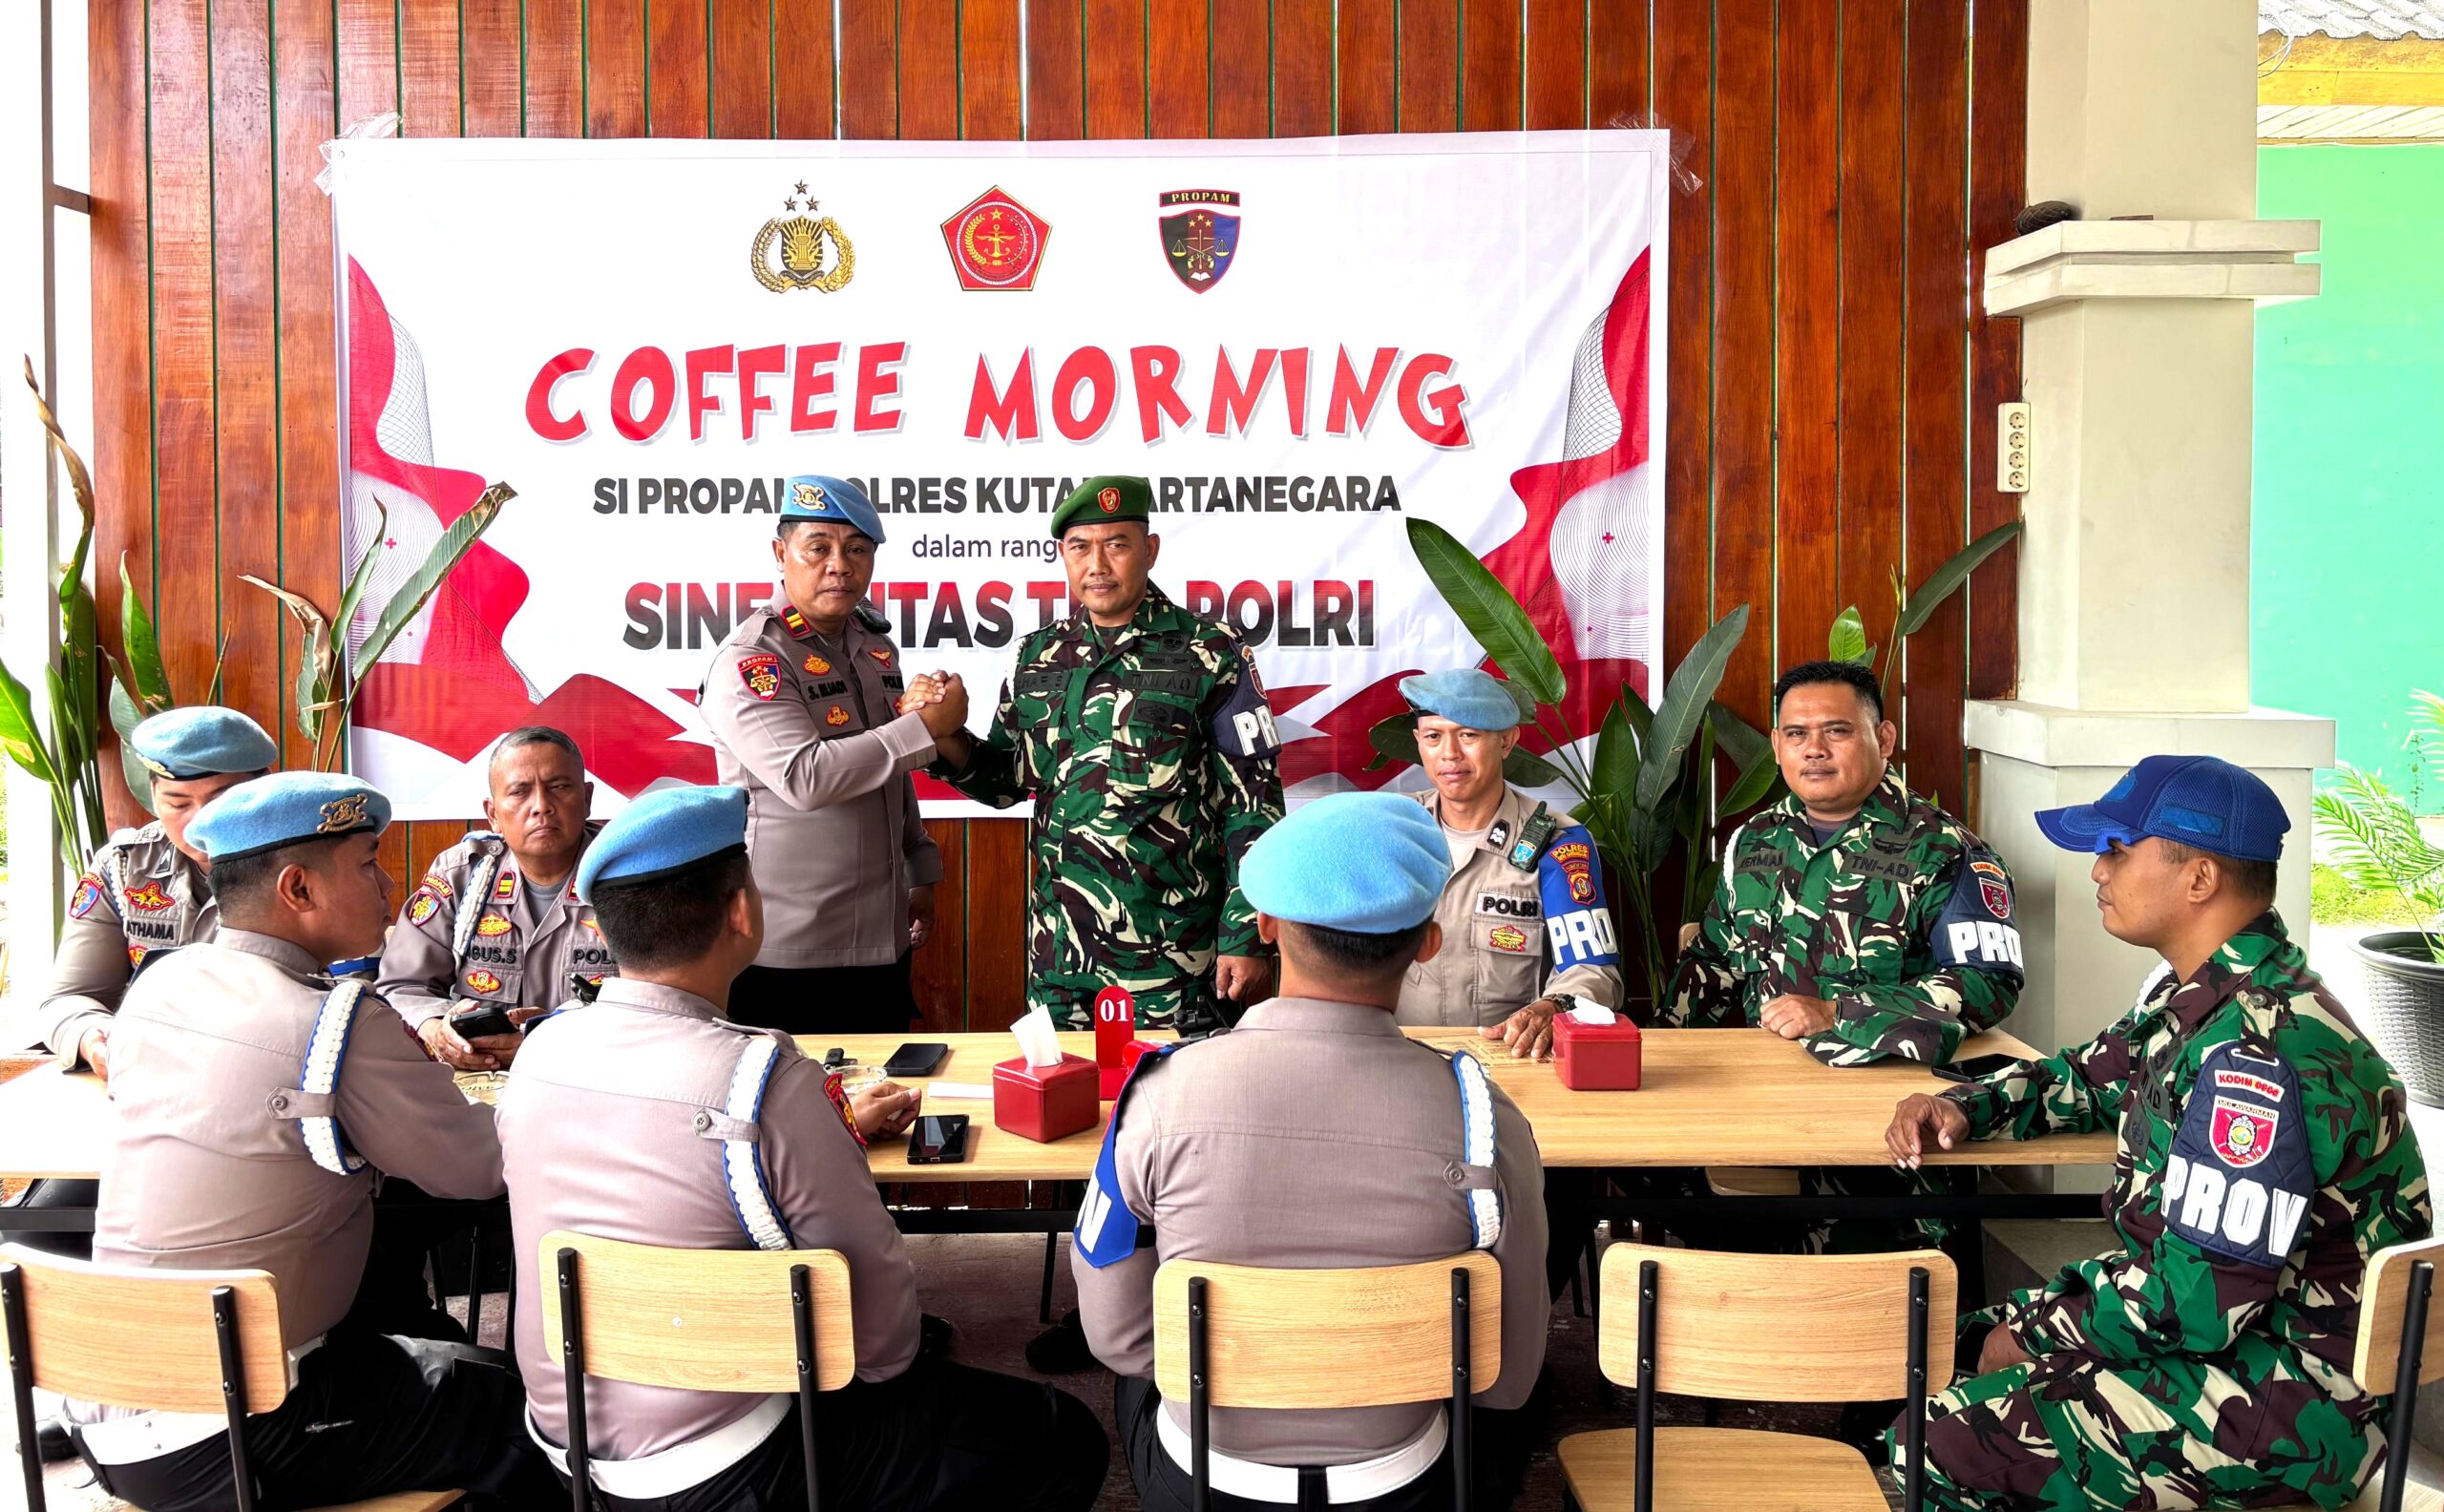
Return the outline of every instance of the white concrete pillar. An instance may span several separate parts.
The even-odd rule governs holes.
[[[2314,294],[2319,272],[2295,257],[2317,246],[2314,222],[2256,222],[2256,7],[2253,0],[2032,0],[2027,199],[2068,200],[2082,219],[2020,239],[1989,254],[1986,308],[2022,318],[2023,397],[2033,406],[2033,442],[2019,589],[2020,699],[1970,704],[1965,735],[1980,763],[1980,829],[2014,871],[2031,977],[2012,1029],[2043,1048],[2086,1040],[2127,1009],[2152,958],[2103,934],[2084,858],[2054,850],[2029,818],[2035,809],[2092,800],[2137,759],[2156,751],[2214,753],[2258,772],[2275,786],[2293,820],[2277,905],[2299,931],[2307,931],[2308,802],[2312,770],[2334,760],[2331,722],[2250,707],[2248,606],[2254,312],[2257,303]]]

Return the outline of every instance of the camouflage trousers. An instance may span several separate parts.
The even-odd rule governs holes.
[[[2381,1411],[2371,1421],[2349,1415],[2314,1383],[2302,1379],[2288,1352],[2262,1338],[2244,1337],[2230,1354],[2211,1357],[2167,1356],[2139,1365],[2108,1367],[2083,1355],[2058,1354],[1969,1378],[1928,1399],[1926,1506],[1949,1512],[1995,1509],[2061,1512],[2129,1508],[2250,1508],[2312,1502],[2336,1509],[2351,1501],[2383,1456]],[[1886,1438],[1896,1467],[1903,1461],[1897,1427]],[[2001,1309],[1989,1309],[1963,1321],[1991,1323]]]

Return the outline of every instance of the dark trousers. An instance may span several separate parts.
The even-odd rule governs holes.
[[[565,1505],[565,1493],[524,1431],[522,1385],[509,1355],[461,1345],[390,1337],[343,1326],[300,1364],[298,1383],[280,1408],[248,1418],[243,1428],[257,1506],[266,1512],[346,1503],[403,1490],[456,1488],[473,1493],[472,1506],[526,1509]],[[201,1512],[233,1504],[231,1454],[225,1434],[158,1459],[116,1466],[92,1465],[104,1490],[149,1512]]]
[[[733,1022],[800,1035],[904,1033],[919,1016],[911,986],[910,956],[885,965],[794,969],[750,965],[733,981],[727,1012]]]
[[[1109,1441],[1089,1409],[1056,1388],[954,1363],[920,1357],[908,1371],[885,1383],[857,1382],[820,1396],[814,1435],[824,1505],[872,1512],[1085,1512],[1093,1505],[1109,1467]],[[806,1505],[805,1469],[795,1403],[788,1416],[755,1450],[712,1479],[673,1496],[640,1500],[597,1495],[609,1512],[784,1512]]]
[[[1156,1423],[1161,1398],[1149,1377],[1119,1376],[1115,1384],[1115,1421],[1144,1512],[1189,1512],[1193,1506],[1193,1480],[1160,1442]],[[1509,1411],[1476,1409],[1472,1418],[1472,1507],[1478,1512],[1503,1512],[1516,1500],[1542,1414],[1534,1397],[1528,1406]],[[1423,1474],[1389,1494],[1363,1502],[1328,1504],[1359,1512],[1442,1512],[1454,1506],[1453,1472],[1449,1447]],[[1210,1495],[1214,1512],[1272,1512],[1285,1504],[1254,1501],[1215,1491]],[[1301,1490],[1318,1500],[1325,1492],[1319,1475]]]

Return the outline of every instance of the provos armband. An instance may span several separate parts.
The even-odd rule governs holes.
[[[2246,1267],[2281,1268],[2300,1238],[2314,1194],[2315,1183],[2298,1076],[2285,1060],[2255,1055],[2236,1042],[2210,1050],[2190,1091],[2161,1184],[2161,1213],[2168,1227],[2211,1255]]]
[[[1551,956],[1556,970],[1616,964],[1619,959],[1615,929],[1604,900],[1597,859],[1591,839],[1584,829],[1564,828],[1539,860],[1539,891]]]
[[[1960,967],[2021,977],[2024,973],[2021,934],[2012,921],[2013,908],[2010,878],[2000,864],[1982,852],[1971,851],[1959,865],[1951,895],[1931,931],[1930,952],[1938,967]]]
[[[1241,668],[1235,690],[1213,717],[1210,732],[1216,747],[1229,756],[1241,759],[1266,758],[1276,754],[1281,744],[1253,657],[1242,647],[1233,647]]]

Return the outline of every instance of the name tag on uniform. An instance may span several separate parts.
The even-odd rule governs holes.
[[[1852,854],[1844,859],[1846,868],[1855,874],[1863,877],[1907,883],[1916,879],[1919,872],[1904,856],[1871,853]]]
[[[1522,918],[1539,918],[1544,911],[1538,898],[1531,895],[1519,895],[1485,892],[1480,895],[1476,908],[1478,914]]]

